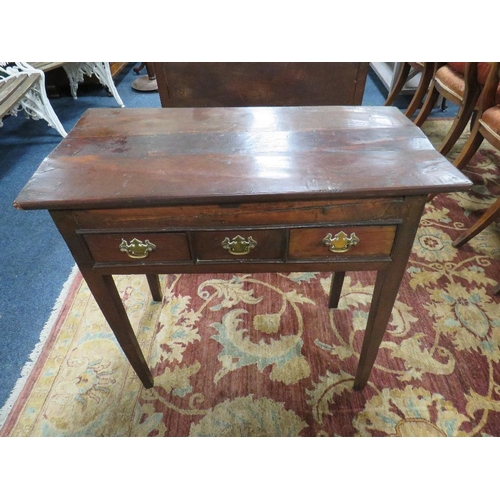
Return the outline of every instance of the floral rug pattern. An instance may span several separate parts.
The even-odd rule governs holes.
[[[470,192],[440,195],[427,205],[390,323],[366,389],[356,392],[352,388],[376,273],[347,272],[338,310],[327,309],[331,274],[323,273],[192,275],[160,276],[164,295],[162,303],[152,302],[144,276],[116,276],[117,285],[156,382],[152,389],[144,389],[127,362],[80,275],[67,298],[69,307],[50,337],[39,360],[0,434],[6,436],[500,436],[500,296],[491,294],[491,289],[500,279],[500,230],[495,223],[462,247],[455,250],[451,244],[500,194],[500,153],[486,142],[464,171],[476,184]],[[436,145],[450,122],[430,119],[423,129]],[[466,133],[448,157],[453,160],[465,139]]]

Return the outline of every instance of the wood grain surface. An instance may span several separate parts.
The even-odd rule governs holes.
[[[222,108],[89,109],[67,137],[44,161],[15,202],[16,207],[26,209],[141,207],[216,203],[278,201],[304,199],[348,199],[414,195],[469,189],[471,182],[436,151],[423,133],[395,107],[361,107],[324,106],[320,107]]]

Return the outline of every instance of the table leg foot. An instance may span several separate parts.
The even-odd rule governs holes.
[[[367,324],[354,384],[354,390],[360,390],[364,388],[368,380],[387,326],[398,291],[399,279],[393,280],[390,272],[386,270],[378,272],[376,280]]]
[[[360,384],[356,382],[354,382],[353,389],[355,391],[359,391],[363,390],[366,385],[366,381],[364,384]]]
[[[399,285],[402,277],[395,269],[389,269],[378,272],[376,281],[366,329],[354,384],[355,390],[360,390],[364,388],[368,380],[387,327],[399,289]]]
[[[135,334],[131,325],[119,294],[113,279],[111,275],[102,275],[81,272],[87,284],[117,340],[125,355],[146,389],[154,386],[154,380],[141,350]]]

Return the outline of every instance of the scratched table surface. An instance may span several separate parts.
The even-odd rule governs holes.
[[[317,107],[89,109],[68,136],[44,161],[15,202],[16,207],[27,209],[83,208],[125,206],[136,207],[218,202],[311,199],[360,198],[427,194],[469,189],[471,182],[434,148],[422,131],[394,107],[321,106]]]

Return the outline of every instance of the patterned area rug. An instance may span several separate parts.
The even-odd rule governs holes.
[[[491,289],[500,279],[500,232],[496,223],[458,250],[450,243],[479,217],[500,193],[500,153],[486,143],[464,172],[476,183],[472,192],[438,196],[427,205],[391,321],[366,389],[356,393],[352,388],[376,273],[347,273],[339,310],[328,310],[329,273],[256,274],[252,275],[177,275],[161,276],[165,300],[160,304],[151,302],[146,280],[141,276],[115,277],[118,287],[155,379],[155,388],[144,390],[122,353],[80,275],[76,275],[58,319],[27,382],[2,429],[1,436],[500,436],[500,297],[491,295]],[[443,120],[428,121],[424,130],[436,145],[451,123]],[[466,136],[448,156],[453,160]]]

